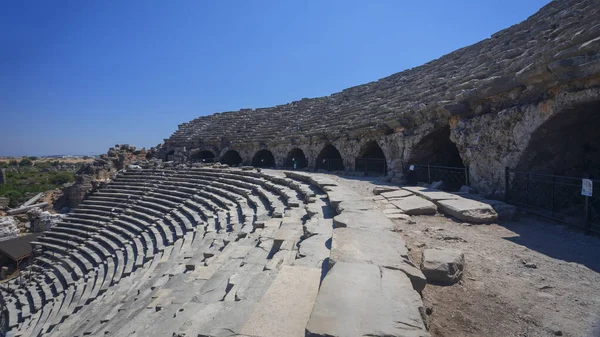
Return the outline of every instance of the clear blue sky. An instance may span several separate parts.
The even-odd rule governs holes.
[[[348,87],[372,81],[424,63],[456,49],[476,42],[525,19],[546,4],[549,0],[435,0],[425,1],[333,0],[145,1],[39,1],[5,0],[0,3],[0,155],[96,154],[103,153],[116,142],[151,147],[170,136],[180,123],[215,112],[270,106],[304,98],[328,95]]]

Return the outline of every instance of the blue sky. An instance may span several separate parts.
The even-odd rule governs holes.
[[[307,97],[325,96],[348,87],[372,81],[427,62],[459,48],[472,44],[525,19],[546,4],[549,0],[437,0],[423,1],[343,0],[151,1],[0,1],[0,155],[99,154],[117,142],[149,147],[158,144],[176,130],[177,125],[199,116],[218,112],[275,105]]]

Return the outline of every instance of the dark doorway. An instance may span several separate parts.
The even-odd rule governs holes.
[[[252,166],[257,167],[275,167],[275,160],[273,155],[270,150],[262,149],[264,150],[259,150],[254,156],[252,160]]]
[[[410,160],[404,165],[404,170],[407,180],[410,185],[414,185],[419,182],[430,183],[442,181],[441,189],[449,191],[457,191],[464,185],[469,185],[468,171],[465,167],[461,158],[457,147],[450,139],[450,128],[447,126],[431,133],[423,138],[412,150]]]
[[[230,166],[234,167],[240,165],[238,164],[242,163],[242,159],[238,152],[234,150],[227,150],[223,155],[221,159],[221,163]]]
[[[304,153],[301,149],[297,148],[293,148],[287,155],[286,160],[284,164],[284,167],[292,168],[296,169],[300,169],[304,168],[308,166],[308,163]],[[294,168],[294,164],[295,162],[296,166]]]
[[[582,178],[600,179],[600,102],[582,104],[557,114],[552,117],[535,130],[531,136],[530,140],[517,165],[517,170]]]
[[[456,146],[450,139],[450,130],[449,125],[445,127],[433,132],[425,137],[412,149],[412,153],[408,164],[425,164],[456,167],[465,167]]]
[[[191,161],[194,163],[211,163],[215,161],[215,154],[211,151],[205,150],[197,153],[191,156]]]
[[[355,171],[363,171],[368,174],[385,175],[387,170],[387,165],[385,156],[382,150],[376,141],[370,141],[364,145],[359,155],[356,159],[355,164]]]
[[[165,156],[165,161],[172,161],[174,160],[174,156],[175,152],[176,151],[172,150],[168,152],[167,153]]]
[[[329,171],[336,171],[345,170],[343,160],[339,152],[335,146],[328,144],[322,149],[317,158],[315,167],[317,170],[321,169]]]

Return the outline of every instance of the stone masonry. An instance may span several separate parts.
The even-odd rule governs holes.
[[[329,96],[301,100],[273,107],[218,113],[201,117],[180,125],[177,131],[166,140],[159,155],[184,160],[195,152],[208,150],[220,158],[229,150],[237,150],[244,163],[250,163],[254,154],[261,149],[269,149],[274,156],[277,166],[282,166],[289,151],[297,147],[305,153],[309,168],[314,168],[317,157],[325,145],[332,144],[339,150],[346,170],[354,170],[354,160],[368,141],[375,141],[384,152],[389,174],[402,174],[402,164],[417,162],[416,152],[427,137],[449,128],[449,135],[445,138],[456,147],[462,163],[470,169],[472,185],[485,193],[502,190],[504,167],[519,167],[524,169],[545,168],[557,174],[569,169],[545,166],[554,157],[557,163],[572,160],[561,157],[568,152],[558,143],[551,146],[542,146],[549,135],[568,139],[572,135],[551,126],[567,118],[575,136],[582,125],[589,125],[590,130],[596,127],[597,120],[590,111],[598,111],[600,99],[600,2],[593,0],[557,0],[550,3],[526,20],[499,32],[480,42],[458,50],[418,67],[400,72],[379,80],[347,89]],[[598,148],[598,142],[585,139],[572,148]],[[585,159],[586,153],[577,156]]]

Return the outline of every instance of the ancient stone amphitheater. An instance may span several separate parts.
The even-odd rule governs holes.
[[[288,171],[210,167],[122,170],[111,183],[89,196],[78,208],[34,243],[34,264],[17,279],[2,285],[4,336],[239,336],[260,337],[299,336],[430,336],[423,323],[420,292],[426,284],[422,272],[412,264],[401,236],[389,234],[395,224],[355,192],[322,175]],[[572,174],[600,167],[597,155],[600,99],[600,2],[593,0],[551,2],[528,20],[493,35],[489,39],[457,51],[422,66],[322,98],[306,99],[276,107],[215,114],[184,123],[165,143],[159,154],[163,159],[182,162],[219,160],[232,166],[243,164],[335,170],[361,170],[368,166],[382,174],[401,175],[407,164],[433,164],[470,167],[471,183],[484,193],[502,190],[504,167]]]
[[[566,1],[553,1],[525,21],[495,34],[488,39],[461,49],[421,66],[395,74],[377,81],[347,89],[326,97],[305,99],[274,107],[219,113],[198,118],[182,125],[165,143],[163,154],[167,159],[192,160],[216,157],[229,164],[243,163],[268,166],[291,166],[291,159],[296,158],[301,166],[338,170],[353,170],[367,158],[382,159],[388,166],[379,170],[399,175],[408,164],[432,164],[469,167],[472,185],[485,193],[503,190],[504,167],[541,171],[562,175],[578,176],[585,171],[600,175],[599,143],[597,134],[600,124],[597,112],[600,107],[600,43],[599,2],[592,0]]]

